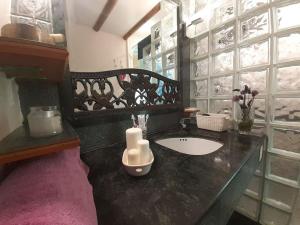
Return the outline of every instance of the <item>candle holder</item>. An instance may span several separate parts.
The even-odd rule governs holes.
[[[126,171],[129,175],[136,176],[143,176],[149,173],[151,169],[152,165],[154,161],[154,157],[152,151],[150,151],[150,157],[148,162],[142,164],[136,165],[130,165],[128,162],[128,152],[126,148],[123,153],[122,160],[123,165]]]

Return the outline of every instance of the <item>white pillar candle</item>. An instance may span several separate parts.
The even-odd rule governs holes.
[[[140,151],[140,155],[141,155],[140,157],[141,163],[148,163],[150,160],[150,154],[149,141],[147,140],[141,139],[143,140],[139,140],[137,146],[138,144],[138,148]]]
[[[140,160],[140,149],[137,149],[133,148],[128,150],[127,149],[128,164],[131,165],[139,165],[141,163]]]
[[[142,139],[142,130],[139,128],[131,128],[126,130],[126,138],[127,150],[133,149],[133,148],[137,149],[138,148],[137,143],[138,141]]]

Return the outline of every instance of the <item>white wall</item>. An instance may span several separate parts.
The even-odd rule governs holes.
[[[69,60],[70,70],[73,71],[90,72],[94,71],[95,72],[127,67],[127,56],[126,41],[122,39],[122,37],[101,31],[95,32],[92,28],[92,26],[84,25],[79,25],[76,19],[77,19],[74,8],[74,1],[70,0],[66,0],[66,30],[67,40],[69,55]]]
[[[67,39],[69,55],[69,62],[71,71],[97,71],[95,72],[109,70],[120,68],[127,68],[126,49],[126,41],[119,37],[115,35],[103,32],[100,31],[96,32],[90,27],[74,24],[76,23],[68,24],[67,33]]]
[[[11,4],[11,0],[1,0],[0,3],[0,28],[4,25],[11,22],[10,18]]]
[[[18,127],[21,126],[23,121],[23,117],[21,111],[18,93],[18,87],[14,80],[15,79],[10,79],[6,78],[4,74],[0,72],[0,128],[0,140],[2,139]]]

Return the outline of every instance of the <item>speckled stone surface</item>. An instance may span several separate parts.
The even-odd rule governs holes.
[[[179,130],[153,136],[150,146],[155,156],[155,161],[149,174],[143,177],[132,177],[127,174],[124,169],[121,162],[121,158],[124,147],[105,148],[82,155],[83,160],[89,165],[91,170],[89,177],[91,183],[94,189],[94,198],[97,210],[99,224],[104,225],[156,225],[160,224],[175,225],[189,225],[200,224],[207,212],[215,208],[215,204],[222,195],[225,189],[254,154],[258,152],[264,141],[264,137],[249,136],[239,135],[234,132],[230,132],[220,133],[205,131],[198,129],[192,129],[188,131]],[[225,143],[223,147],[214,153],[204,156],[192,156],[179,153],[161,146],[153,142],[153,140],[166,137],[186,137],[188,136],[203,137],[207,139],[215,140]]]

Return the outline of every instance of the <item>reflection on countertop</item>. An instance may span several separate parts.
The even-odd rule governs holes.
[[[234,193],[232,193],[230,183],[237,182],[248,183],[248,178],[252,175],[258,164],[259,149],[263,144],[266,137],[240,135],[233,131],[219,133],[192,128],[188,130],[178,130],[152,136],[151,148],[155,157],[155,161],[149,174],[143,177],[132,177],[127,174],[122,166],[121,159],[124,146],[105,148],[82,155],[83,159],[91,168],[89,178],[94,190],[94,199],[96,204],[99,220],[104,225],[120,224],[124,225],[145,224],[169,224],[176,225],[203,224],[203,220],[207,221],[208,213],[216,210],[216,202],[224,198],[224,193],[231,193],[233,198]],[[153,140],[169,137],[200,137],[225,143],[220,150],[207,155],[199,156],[182,154],[156,144]],[[243,185],[235,185],[242,189]],[[222,224],[217,222],[211,224]]]

